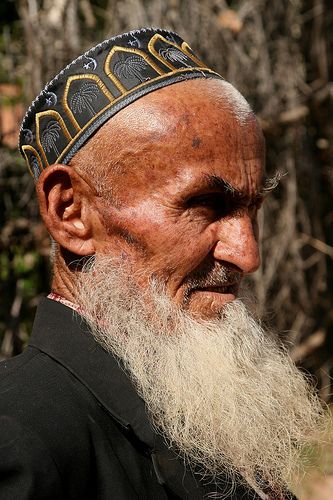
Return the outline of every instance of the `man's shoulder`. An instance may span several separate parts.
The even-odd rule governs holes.
[[[0,362],[0,404],[7,399],[12,397],[13,393],[20,394],[35,392],[36,389],[40,390],[44,390],[53,385],[52,381],[55,375],[61,384],[62,379],[68,376],[56,362],[42,352],[35,348],[28,346],[21,354],[12,358]]]
[[[29,346],[21,355],[0,363],[0,419],[9,419],[17,425],[39,435],[46,445],[60,450],[67,440],[72,439],[74,444],[76,436],[77,442],[81,442],[84,435],[82,429],[86,427],[87,415],[93,411],[97,411],[97,406],[93,397],[89,392],[67,369],[47,355]],[[2,433],[0,428],[0,441]]]
[[[30,370],[28,367],[31,362],[39,353],[36,349],[32,349],[28,347],[20,354],[11,358],[4,360],[0,362],[0,391],[3,384],[7,385],[7,379],[10,380],[15,379],[27,373],[27,369]]]
[[[63,487],[70,498],[94,498],[103,499],[110,498],[113,494],[118,498],[166,498],[164,491],[151,475],[151,463],[144,454],[130,441],[131,433],[127,436],[110,414],[82,382],[65,367],[50,356],[30,346],[23,354],[0,364],[0,475],[7,470],[8,457],[10,457],[11,473],[13,469],[26,469],[28,480],[40,480],[38,464],[45,459],[47,466],[46,477],[50,477],[58,490]],[[16,495],[3,495],[2,484],[0,479],[0,498],[11,499]],[[145,496],[146,491],[154,491],[152,495]],[[60,492],[55,498],[65,498]]]
[[[47,355],[29,346],[21,355],[0,363],[0,450],[6,450],[6,456],[11,456],[14,464],[18,464],[25,469],[35,469],[28,474],[29,478],[35,475],[39,477],[35,465],[45,453],[45,459],[55,467],[54,472],[65,478],[69,473],[79,475],[82,482],[82,473],[88,473],[90,446],[90,440],[89,415],[94,415],[98,410],[98,406],[90,393],[67,369]],[[5,455],[0,451],[0,474],[6,459]],[[73,468],[75,462],[78,466],[77,474]]]
[[[28,346],[22,354],[0,363],[0,415],[12,412],[18,418],[25,420],[39,418],[45,418],[51,411],[54,418],[63,412],[65,418],[67,413],[79,412],[78,405],[82,411],[82,400],[86,400],[87,404],[91,403],[91,395],[68,370],[55,360],[37,349]],[[70,401],[70,412],[68,412],[68,405]]]

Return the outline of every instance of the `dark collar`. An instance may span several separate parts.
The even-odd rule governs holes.
[[[126,430],[132,429],[139,440],[151,449],[154,448],[155,435],[147,417],[144,403],[137,393],[117,360],[111,354],[106,352],[95,340],[91,334],[84,320],[74,311],[58,302],[43,297],[38,307],[32,333],[29,344],[50,356],[72,373],[96,398],[118,423]]]

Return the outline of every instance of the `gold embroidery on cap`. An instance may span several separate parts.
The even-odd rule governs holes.
[[[42,161],[39,154],[35,148],[33,146],[29,145],[23,145],[22,148],[23,153],[29,169],[29,171],[33,178],[35,178],[35,176],[31,168],[31,166],[30,161],[26,152],[29,151],[32,153],[37,160],[40,171],[42,171],[44,169]]]
[[[125,87],[113,73],[110,68],[110,64],[113,54],[117,52],[124,52],[136,54],[143,58],[148,65],[155,70],[158,75],[163,75],[164,71],[155,64],[147,54],[142,51],[138,49],[132,48],[131,49],[123,47],[115,46],[111,50],[106,58],[104,68],[106,74],[123,94],[127,93],[129,91]],[[134,88],[137,88],[146,82],[142,82],[142,83]],[[153,77],[150,81],[155,79]],[[132,91],[133,89],[129,90]]]
[[[180,47],[176,44],[166,39],[161,35],[157,33],[149,40],[148,45],[148,50],[161,62],[171,70],[175,70],[176,68],[168,61],[161,56],[155,48],[155,43],[158,39],[159,40],[175,47],[180,51]]]
[[[188,43],[184,41],[181,46],[182,50],[186,53],[186,55],[190,58],[200,67],[205,67],[205,64],[191,52],[192,50]]]
[[[161,62],[171,70],[173,71],[178,68],[172,64],[172,57],[181,64],[189,69],[193,69],[195,67],[190,66],[186,63],[186,59],[189,59],[195,63],[200,68],[205,67],[203,63],[198,59],[194,57],[186,50],[189,45],[184,46],[183,43],[181,47],[175,43],[165,38],[161,35],[157,33],[152,37],[148,43],[148,50]],[[168,45],[170,47],[165,49],[166,53],[166,56],[160,53],[160,51],[156,50],[155,45],[158,40]],[[167,56],[167,55],[169,55],[169,61]]]
[[[69,142],[72,138],[67,128],[63,119],[58,112],[52,110],[48,110],[43,112],[37,113],[35,118],[36,120],[36,141],[38,145],[47,166],[49,165],[43,146],[41,142],[40,133],[40,126],[39,124],[42,117],[47,116],[51,116],[54,118],[57,125],[54,125],[53,130],[50,130],[50,134],[51,138],[53,137],[53,149],[57,157],[55,163],[57,163],[59,158],[61,154],[54,145],[56,137],[60,135],[58,133],[60,128]]]
[[[83,79],[89,79],[94,80],[96,84],[107,99],[111,102],[114,100],[114,96],[113,96],[99,77],[93,74],[80,74],[78,75],[70,76],[67,80],[63,97],[63,101],[62,101],[65,111],[73,125],[78,131],[82,130],[76,119],[68,103],[68,95],[71,84],[73,81]],[[94,117],[98,114],[95,112]],[[100,112],[101,111],[106,108],[104,107]],[[93,120],[89,120],[89,124],[90,122]]]

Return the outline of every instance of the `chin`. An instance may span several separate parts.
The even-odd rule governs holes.
[[[195,292],[185,308],[193,317],[200,319],[210,319],[219,318],[223,312],[225,305],[235,300],[237,296],[233,294],[226,294],[214,292]]]

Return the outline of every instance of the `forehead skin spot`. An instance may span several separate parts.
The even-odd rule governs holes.
[[[192,143],[192,147],[194,148],[198,148],[200,146],[201,142],[202,142],[200,138],[196,136],[196,137],[193,138]]]

